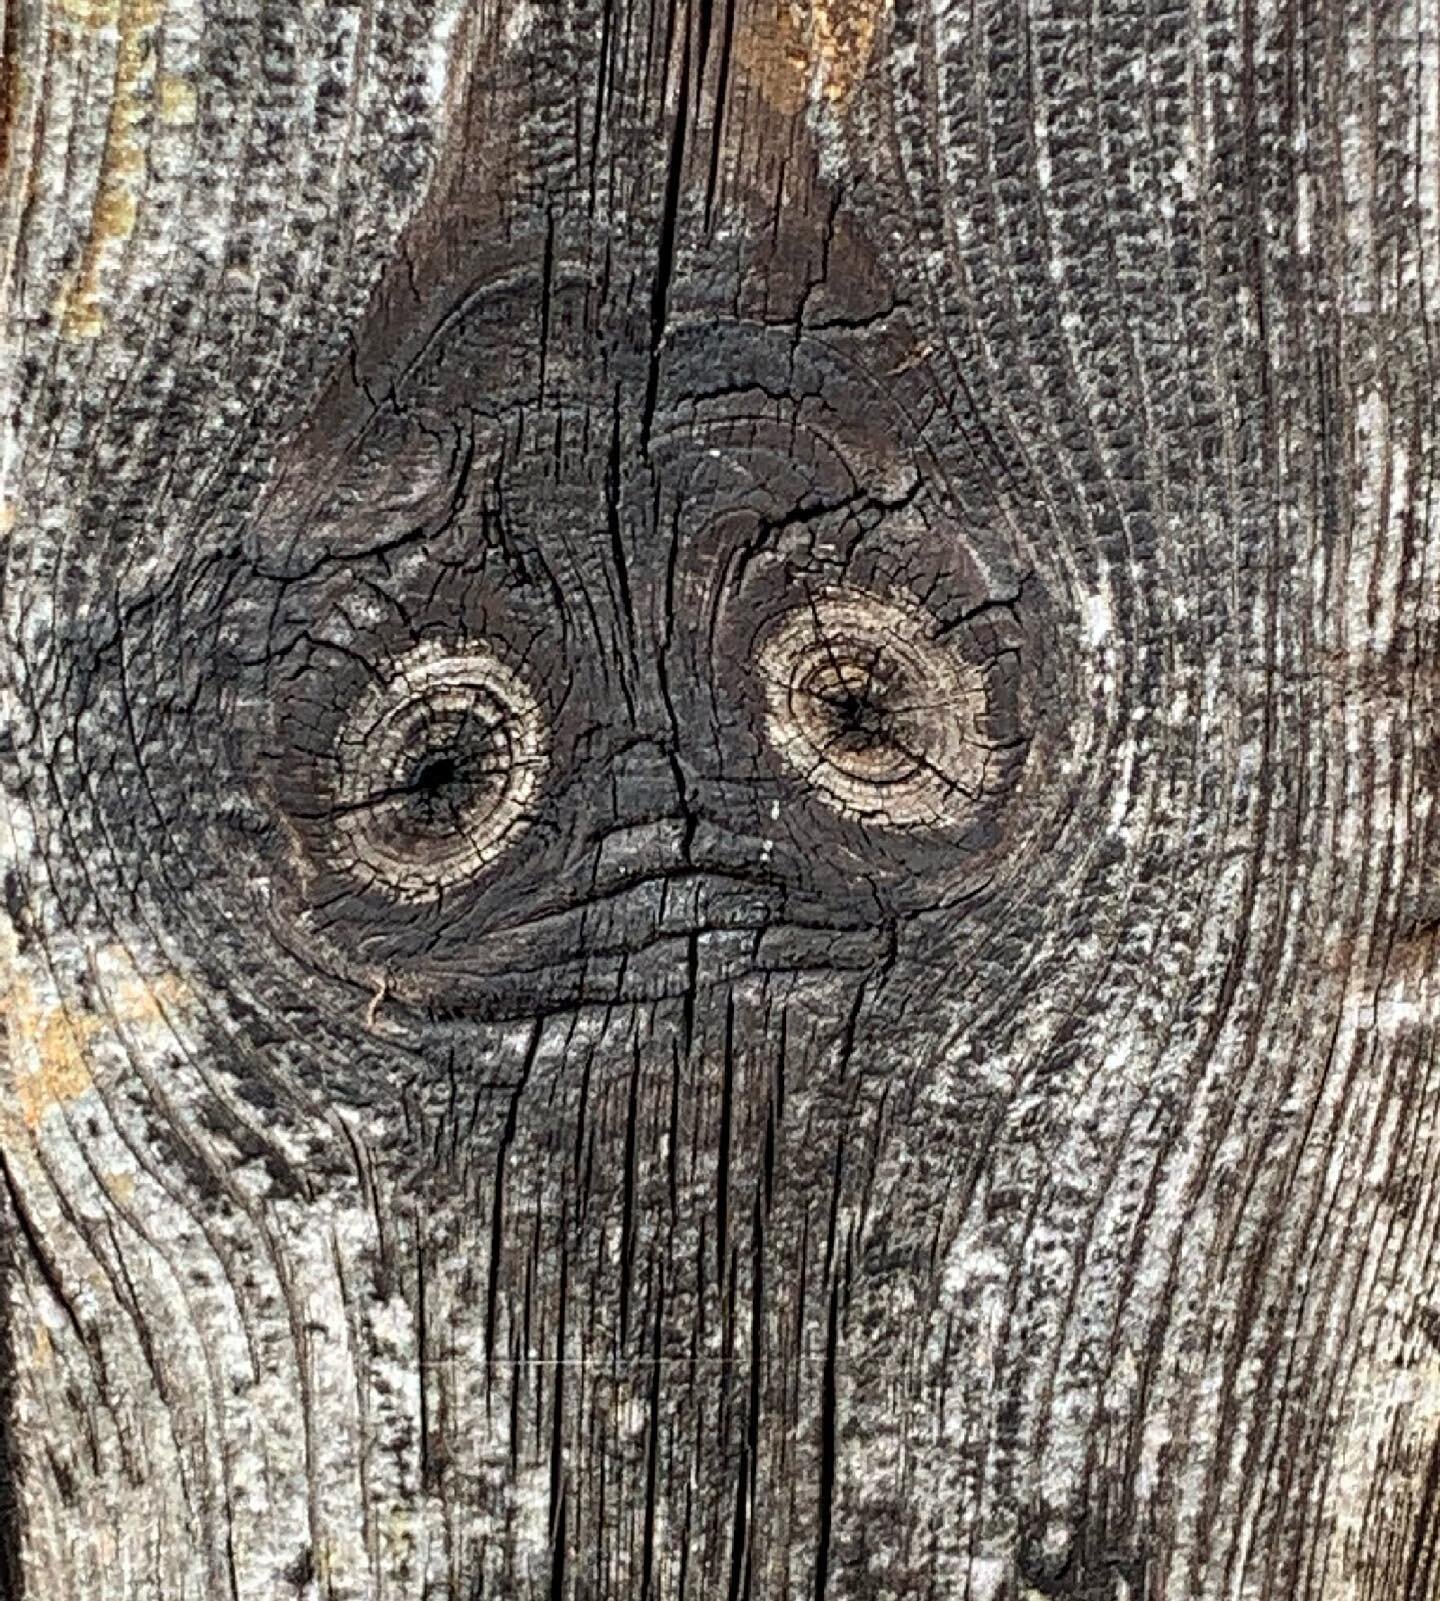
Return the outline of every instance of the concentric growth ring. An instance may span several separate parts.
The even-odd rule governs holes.
[[[343,730],[336,750],[342,772],[337,799],[337,855],[342,865],[404,897],[424,899],[470,877],[497,858],[527,825],[548,763],[548,730],[538,702],[517,674],[481,645],[448,652],[424,645],[394,663],[381,684],[363,698]]]
[[[985,688],[980,672],[934,637],[936,621],[917,605],[853,588],[830,589],[783,614],[759,647],[759,667],[765,690],[768,738],[773,748],[830,806],[871,826],[922,827],[958,822],[981,791],[985,751],[975,725],[985,711]]]

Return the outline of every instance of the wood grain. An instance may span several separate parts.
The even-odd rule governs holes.
[[[485,3],[36,0],[7,11],[0,99],[5,161],[3,947],[0,1589],[7,1601],[469,1601],[478,1597],[871,1601],[1432,1601],[1440,1596],[1440,1138],[1436,1048],[1436,343],[1440,263],[1440,14],[1429,0],[972,0]]]

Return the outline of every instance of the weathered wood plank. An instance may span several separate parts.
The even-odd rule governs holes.
[[[840,2],[293,5],[67,0],[13,10],[5,32],[5,1074],[0,1089],[7,1325],[0,1587],[21,1598],[865,1597],[1411,1601],[1440,1596],[1440,1247],[1435,1031],[1435,337],[1440,16],[1430,1]]]

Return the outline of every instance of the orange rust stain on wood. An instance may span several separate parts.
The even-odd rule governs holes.
[[[875,0],[817,0],[810,9],[815,51],[821,65],[821,90],[831,104],[847,102],[864,75],[872,55],[878,23],[883,6]]]
[[[153,68],[149,37],[163,14],[162,0],[62,0],[60,14],[75,27],[96,30],[114,25],[119,35],[109,118],[95,204],[76,279],[66,299],[63,327],[71,338],[95,338],[103,329],[102,280],[107,259],[133,235],[138,209],[138,193],[146,167],[146,146],[137,131],[148,111],[149,102],[141,87]]]
[[[798,18],[801,10],[786,0],[760,0],[737,33],[735,51],[745,75],[768,103],[786,115],[799,111],[806,99],[811,68],[804,28]]]
[[[16,971],[0,1001],[0,1014],[4,1015],[11,1080],[22,1121],[31,1131],[37,1129],[49,1112],[81,1097],[93,1086],[92,1048],[96,1040],[119,1030],[165,1026],[168,1007],[182,1005],[186,991],[180,980],[168,974],[150,985],[136,978],[124,980],[109,991],[110,1010],[105,1013],[78,1010],[39,995],[31,979]]]
[[[813,97],[838,107],[846,104],[868,69],[885,0],[815,0],[805,5],[793,0],[758,0],[737,32],[736,51],[745,75],[767,102],[782,113],[794,115]]]
[[[69,1103],[85,1093],[93,1083],[87,1048],[100,1023],[98,1018],[42,1002],[27,978],[15,979],[3,1002],[14,1088],[22,1118],[29,1129],[36,1129],[50,1109]]]

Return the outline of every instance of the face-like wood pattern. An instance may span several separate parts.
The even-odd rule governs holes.
[[[1440,1594],[1440,1280],[1434,1056],[1434,371],[1440,22],[1425,5],[820,3],[255,7],[65,0],[13,23],[3,108],[8,154],[4,843],[7,1071],[0,1084],[5,1316],[0,1593],[123,1601],[709,1600],[1423,1601]]]

